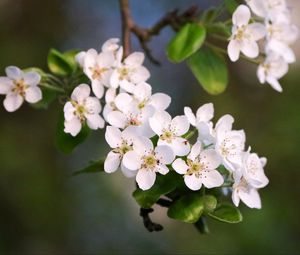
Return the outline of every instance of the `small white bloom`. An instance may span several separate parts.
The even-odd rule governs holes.
[[[166,145],[171,147],[176,155],[180,156],[184,156],[188,154],[190,150],[190,145],[187,139],[180,137],[188,132],[190,125],[188,120],[186,116],[178,116],[172,119],[170,115],[164,111],[156,112],[149,120],[150,126],[155,133],[159,136],[158,145]]]
[[[250,58],[256,58],[259,54],[259,49],[257,41],[261,39],[265,36],[266,32],[265,30],[265,26],[259,23],[253,23],[249,24],[250,19],[251,15],[250,11],[248,7],[244,5],[240,5],[233,14],[232,21],[233,22],[232,33],[228,47],[228,53],[229,57],[233,62],[238,60],[241,52],[245,55]]]
[[[25,73],[17,67],[13,66],[8,66],[5,70],[7,77],[0,77],[0,94],[7,95],[3,102],[5,109],[9,112],[13,112],[20,108],[24,100],[30,103],[36,103],[42,99],[42,93],[38,85],[40,83],[41,77],[37,72],[27,72]]]
[[[104,168],[105,172],[110,173],[114,172],[121,166],[121,170],[126,177],[134,177],[137,173],[126,168],[122,162],[123,156],[129,151],[133,150],[133,142],[135,138],[135,135],[131,127],[127,127],[126,129],[121,132],[117,127],[107,126],[105,136],[106,141],[113,150],[109,152],[104,163]]]
[[[75,136],[81,131],[82,125],[86,122],[90,128],[95,130],[99,128],[104,128],[104,121],[100,115],[101,110],[101,106],[99,100],[95,97],[90,97],[90,87],[86,84],[81,84],[74,89],[71,96],[71,100],[65,104],[64,109],[64,113],[65,121],[64,123],[65,127],[64,132],[72,134],[70,135]]]
[[[116,52],[118,50],[120,46],[119,45],[119,40],[120,42],[119,38],[111,38],[109,39],[103,43],[102,47],[101,48],[102,51],[105,52],[109,51],[110,52]]]
[[[236,182],[233,186],[232,196],[232,200],[236,207],[237,206],[238,206],[241,200],[250,208],[255,208],[260,209],[261,207],[261,200],[258,191],[248,183],[247,182],[244,178],[242,178]]]
[[[103,110],[103,116],[106,121],[107,121],[107,117],[110,112],[118,110],[116,106],[114,101],[115,101],[116,96],[117,92],[116,89],[112,88],[108,88],[105,94],[105,103]]]
[[[191,125],[197,127],[198,133],[198,141],[200,141],[206,145],[212,144],[214,140],[213,133],[213,124],[211,121],[214,115],[214,108],[212,103],[207,103],[209,104],[204,104],[203,106],[199,107],[196,113],[196,117],[193,113],[190,107],[185,107],[184,110],[185,115],[188,119]]]
[[[110,85],[110,79],[112,72],[112,66],[114,65],[115,61],[114,53],[110,51],[101,52],[99,55],[95,49],[91,49],[86,52],[86,53],[84,57],[84,66],[83,70],[86,75],[88,76],[92,83],[92,89],[97,98],[102,98],[102,97],[104,93],[104,87],[102,86],[106,86],[109,87]]]
[[[136,177],[136,181],[139,187],[143,190],[147,190],[151,188],[155,182],[156,176],[156,172],[165,175],[170,171],[166,165],[172,163],[174,159],[174,154],[171,148],[167,146],[157,146],[154,150],[151,140],[145,137],[140,137],[135,139],[133,145],[133,150],[126,153],[123,158],[123,162],[124,166],[131,170],[135,171],[138,170]]]
[[[175,171],[180,174],[184,174],[184,181],[187,186],[192,190],[198,190],[202,187],[202,183],[206,188],[211,188],[218,187],[222,185],[224,181],[222,176],[216,169],[220,164],[220,159],[215,150],[211,149],[202,150],[201,143],[197,142],[196,144],[192,146],[191,153],[187,157],[186,163],[183,159],[179,158],[174,161],[172,165]]]
[[[242,163],[242,152],[244,151],[245,143],[245,134],[243,130],[232,130],[232,125],[234,121],[233,117],[230,115],[225,115],[219,119],[216,125],[215,130],[215,139],[216,137],[215,145],[215,149],[218,154],[222,159],[222,163],[228,170],[233,172],[240,168]]]
[[[264,62],[260,64],[257,71],[257,75],[259,79],[260,83],[262,83],[262,84],[266,82],[270,84],[276,91],[281,92],[282,92],[282,88],[278,80],[284,76],[288,71],[288,65],[286,61],[280,56],[273,52],[274,53],[269,53],[267,57]]]
[[[135,86],[136,85],[147,80],[150,76],[149,71],[142,65],[144,60],[144,54],[140,52],[135,52],[131,54],[122,61],[123,53],[123,48],[121,47],[118,51],[116,55],[116,67],[113,72],[111,76],[110,83],[112,87],[116,88],[119,86],[126,91],[132,93]]]

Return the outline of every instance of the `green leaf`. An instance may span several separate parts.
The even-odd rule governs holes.
[[[200,21],[204,23],[211,23],[216,17],[218,13],[218,10],[215,8],[211,8],[209,9],[204,11],[200,18]]]
[[[204,216],[201,216],[203,217],[199,217],[201,218],[194,224],[196,228],[197,228],[200,233],[205,234],[209,234],[210,231],[209,230],[208,226],[206,222],[206,218],[205,220]]]
[[[201,47],[205,39],[206,35],[206,31],[204,26],[192,23],[188,23],[183,27],[180,30],[175,36],[169,43],[167,46],[167,52],[168,58],[172,61],[176,63],[180,62],[192,55],[195,52]]]
[[[88,166],[80,170],[75,171],[72,175],[75,176],[82,174],[92,173],[103,172],[104,170],[104,160],[102,159],[99,160],[91,162]]]
[[[62,113],[59,118],[56,135],[56,140],[55,142],[58,149],[63,152],[67,154],[72,152],[76,147],[77,146],[85,141],[88,136],[90,132],[90,129],[85,124],[82,128],[80,132],[77,136],[74,137],[64,132],[64,117]]]
[[[164,175],[157,175],[155,183],[151,188],[152,189],[146,190],[144,191],[138,188],[133,192],[133,196],[139,205],[143,208],[151,208],[152,205],[156,203],[156,202],[161,196],[171,192],[172,191],[176,188],[178,181],[182,181],[179,175],[175,173],[171,170],[167,175],[163,176]]]
[[[48,109],[49,105],[56,99],[57,95],[57,93],[51,90],[44,88],[42,90],[42,100],[34,104],[31,104],[32,107],[38,109]]]
[[[225,0],[225,6],[228,12],[231,14],[234,12],[239,5],[236,0]]]
[[[67,76],[72,74],[75,70],[76,69],[75,60],[72,60],[71,55],[75,53],[67,52],[64,54],[54,49],[51,49],[48,55],[48,67],[51,72],[56,75],[63,76]]]
[[[223,57],[218,53],[209,48],[202,48],[196,53],[191,56],[188,61],[188,65],[196,78],[205,90],[209,93],[213,95],[217,95],[221,93],[226,89],[228,82],[228,72],[227,68],[226,63]]]
[[[217,205],[217,200],[214,196],[210,195],[206,195],[202,197],[204,204],[204,211],[205,213],[209,213],[215,210],[215,209]]]
[[[218,22],[211,24],[206,27],[207,31],[207,34],[215,35],[214,34],[225,36],[227,38],[229,38],[231,35],[231,26],[229,26],[225,24],[222,22]]]
[[[225,203],[227,204],[222,204],[216,208],[216,210],[208,214],[211,217],[222,222],[231,223],[238,223],[242,221],[242,216],[239,210],[239,209],[232,205]]]
[[[75,59],[75,56],[81,51],[78,49],[73,49],[68,51],[67,51],[63,53],[63,55],[66,61],[68,61],[69,64],[75,72],[76,68],[77,70],[78,65]]]

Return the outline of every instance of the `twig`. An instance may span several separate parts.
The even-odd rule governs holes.
[[[137,37],[139,41],[141,46],[149,60],[155,64],[159,65],[159,61],[156,60],[153,56],[150,49],[147,44],[151,39],[154,36],[158,35],[164,27],[170,26],[174,31],[178,31],[182,25],[188,22],[194,21],[198,14],[198,8],[194,5],[189,8],[184,12],[182,14],[178,14],[178,8],[172,11],[167,13],[157,22],[153,26],[149,28],[143,28],[135,24],[130,12],[129,4],[128,0],[119,0],[120,4],[122,20],[122,37],[125,57],[129,55],[131,47],[130,33],[132,33]]]
[[[143,219],[143,222],[146,229],[150,232],[156,231],[160,231],[164,229],[163,228],[162,225],[155,223],[152,221],[149,215],[154,210],[151,208],[148,209],[142,208],[140,210],[140,215]]]

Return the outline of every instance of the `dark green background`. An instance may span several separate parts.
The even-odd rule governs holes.
[[[165,231],[158,233],[147,233],[138,215],[139,210],[131,196],[134,186],[133,180],[124,178],[120,173],[110,175],[102,173],[75,177],[70,177],[72,172],[86,165],[89,160],[104,156],[108,149],[104,142],[103,131],[94,132],[87,142],[78,148],[72,155],[66,156],[58,152],[53,144],[57,118],[63,107],[55,102],[48,111],[36,110],[26,105],[12,115],[0,107],[0,251],[4,254],[15,252],[33,254],[75,253],[132,254],[158,253],[201,254],[299,254],[300,224],[299,220],[300,144],[300,83],[299,65],[293,65],[289,73],[282,81],[284,92],[279,94],[266,85],[260,85],[255,75],[255,67],[242,61],[230,65],[230,84],[226,92],[219,96],[210,96],[202,90],[184,64],[174,65],[168,62],[164,53],[164,47],[172,35],[172,31],[167,29],[150,43],[154,53],[163,63],[162,67],[153,66],[147,60],[146,64],[152,74],[150,81],[154,91],[162,91],[171,95],[173,100],[170,110],[173,114],[182,114],[184,106],[189,105],[195,109],[204,103],[214,102],[216,117],[230,112],[236,119],[235,128],[245,128],[247,136],[247,144],[252,146],[253,150],[268,158],[266,172],[270,180],[270,185],[261,191],[263,210],[253,210],[241,205],[245,221],[237,226],[210,221],[211,235],[201,236],[193,226],[173,221],[167,218],[165,209],[158,208],[153,217],[165,226]],[[16,65],[22,68],[34,66],[45,67],[48,49],[54,47],[63,50],[71,48],[98,48],[107,38],[120,36],[120,19],[117,1],[86,0],[0,0],[0,74],[4,75],[4,68],[9,65]],[[132,0],[132,6],[134,18],[143,26],[149,26],[165,12],[178,6],[184,8],[195,2],[203,9],[219,1],[186,1]],[[134,41],[134,49],[139,50],[138,44]],[[299,42],[294,48],[299,50]]]

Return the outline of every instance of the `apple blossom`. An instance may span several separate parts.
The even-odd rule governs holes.
[[[216,152],[212,149],[208,149],[204,150],[202,148],[201,143],[197,142],[196,144],[192,146],[190,154],[187,157],[186,161],[180,158],[176,159],[173,163],[172,166],[176,172],[184,175],[184,181],[187,187],[188,187],[192,190],[198,190],[202,187],[202,183],[206,188],[211,188],[218,187],[222,185],[224,181],[222,175],[215,169],[221,164],[220,159]]]
[[[259,54],[259,49],[257,41],[261,39],[265,36],[266,32],[265,30],[265,26],[259,23],[253,23],[249,24],[250,19],[251,15],[249,8],[245,5],[240,5],[235,11],[232,17],[233,26],[232,29],[232,35],[229,42],[228,47],[228,54],[230,59],[234,62],[238,60],[241,52],[245,55],[250,58],[256,58]]]
[[[158,111],[152,116],[154,117],[149,118],[149,122],[150,126],[155,133],[159,136],[158,145],[166,145],[171,147],[176,155],[180,156],[184,156],[188,154],[190,150],[190,145],[187,139],[181,137],[188,132],[190,125],[186,116],[176,116],[173,120],[168,113],[164,111]]]
[[[13,112],[20,108],[24,100],[30,103],[36,103],[42,99],[42,94],[41,90],[38,86],[39,82],[40,84],[41,76],[36,72],[24,72],[17,67],[13,66],[8,66],[5,70],[7,77],[0,77],[0,94],[6,95],[6,96],[3,102],[5,109],[9,112]]]
[[[123,158],[123,162],[124,166],[133,171],[138,171],[136,177],[136,181],[139,187],[143,190],[147,190],[151,188],[155,182],[156,176],[156,172],[165,175],[170,171],[166,165],[172,163],[174,159],[174,154],[171,148],[167,146],[163,145],[158,146],[154,148],[151,140],[145,137],[139,137],[134,140],[133,146],[133,150],[126,153]]]
[[[64,123],[65,127],[64,132],[72,134],[70,135],[75,136],[81,131],[82,125],[86,122],[89,128],[93,129],[104,128],[104,121],[100,115],[101,110],[101,106],[99,100],[95,97],[90,97],[90,87],[86,84],[81,84],[75,88],[71,96],[71,100],[66,103],[64,107],[64,113],[65,121]]]

